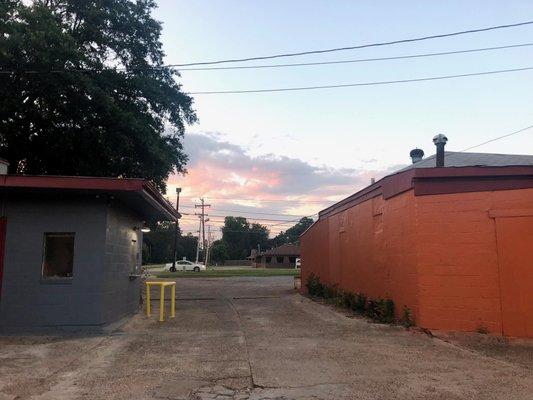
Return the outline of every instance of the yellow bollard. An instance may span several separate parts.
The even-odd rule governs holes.
[[[146,312],[148,317],[152,316],[151,315],[151,284],[147,282],[146,285],[146,299],[147,305]]]
[[[175,306],[176,290],[176,286],[175,282],[171,285],[170,290],[171,288],[171,318],[175,318]]]
[[[160,298],[159,319],[160,323],[164,321],[165,295],[165,287],[170,286],[171,292],[171,304],[170,317],[173,318],[175,317],[176,288],[176,282],[160,281],[152,281],[150,282],[146,282],[146,301],[147,303],[146,308],[147,316],[150,317],[151,315],[151,289],[152,285],[160,285]]]
[[[162,283],[160,290],[160,305],[159,318],[159,322],[163,322],[164,320],[164,297],[165,293],[164,286]]]

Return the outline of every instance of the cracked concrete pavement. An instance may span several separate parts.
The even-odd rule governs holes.
[[[103,335],[21,336],[0,336],[0,400],[45,399],[128,399],[172,399],[179,400],[228,399],[239,400],[298,399],[531,399],[533,391],[533,362],[529,362],[533,347],[530,343],[520,344],[520,351],[530,355],[518,359],[505,357],[507,347],[512,354],[513,344],[502,344],[493,357],[489,347],[460,346],[397,327],[372,324],[362,319],[350,318],[327,306],[310,301],[292,291],[292,277],[178,279],[177,318],[161,323],[140,313],[116,330]]]

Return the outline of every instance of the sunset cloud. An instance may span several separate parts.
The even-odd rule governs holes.
[[[222,215],[242,215],[258,221],[270,226],[273,233],[286,229],[290,224],[281,224],[277,221],[267,221],[268,217],[274,220],[290,220],[300,215],[312,215],[331,204],[369,184],[372,177],[379,178],[388,171],[375,171],[344,168],[340,169],[313,165],[299,159],[271,154],[251,156],[244,147],[226,141],[220,134],[208,134],[188,134],[184,140],[184,148],[189,156],[188,173],[184,176],[172,176],[168,182],[168,193],[174,193],[177,186],[182,188],[183,210],[194,212],[191,206],[200,197],[205,197],[212,205],[211,215],[218,216],[212,218],[213,226],[221,226]],[[183,220],[192,230],[196,223],[191,215]],[[288,217],[275,214],[290,214]],[[172,201],[174,196],[169,196]]]

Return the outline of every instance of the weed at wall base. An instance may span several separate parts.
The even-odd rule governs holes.
[[[309,296],[322,298],[327,302],[336,306],[348,309],[365,316],[377,323],[392,324],[396,323],[395,316],[395,305],[393,300],[381,298],[375,299],[368,299],[367,295],[363,293],[355,293],[341,290],[336,286],[330,286],[323,284],[318,276],[313,273],[307,277],[306,286]],[[399,322],[404,326],[408,328],[414,325],[410,309],[404,306],[403,316]]]

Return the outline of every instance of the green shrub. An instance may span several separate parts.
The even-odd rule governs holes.
[[[365,312],[367,308],[367,300],[368,302],[367,296],[363,293],[356,293],[355,296],[355,300],[352,307],[353,310],[360,313],[365,313]]]
[[[366,316],[370,318],[374,321],[380,323],[386,323],[390,324],[395,322],[394,313],[394,302],[390,299],[385,299],[379,298],[375,300],[369,300],[366,311]]]
[[[401,321],[401,323],[404,327],[409,328],[413,326],[414,326],[414,322],[412,314],[412,312],[408,307],[404,305],[403,310],[403,315]]]
[[[331,286],[324,285],[323,288],[323,295],[322,295],[326,300],[335,299],[337,296],[338,298],[338,290],[336,286]]]
[[[354,309],[354,305],[356,301],[356,297],[355,293],[349,292],[342,292],[341,303],[342,307],[347,308],[352,310]]]
[[[308,292],[310,296],[319,297],[323,297],[324,295],[324,291],[325,287],[320,281],[319,277],[312,273],[308,276],[306,283],[306,287]]]

